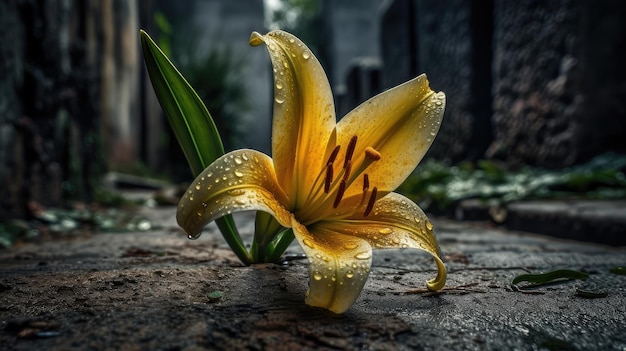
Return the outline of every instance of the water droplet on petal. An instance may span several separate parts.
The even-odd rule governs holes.
[[[239,177],[243,177],[244,175],[242,172],[238,171],[234,171],[235,176]]]
[[[188,234],[188,239],[193,240],[195,240],[199,238],[201,234],[202,233],[197,233],[199,234],[191,235],[193,234]]]
[[[314,271],[313,278],[318,281],[322,279],[323,278],[322,274],[319,273],[321,272],[316,271],[315,273]]]
[[[358,244],[352,243],[348,243],[344,245],[344,248],[348,250],[350,250],[354,249],[358,247]]]
[[[245,190],[241,189],[233,189],[228,191],[228,194],[232,196],[238,196],[243,195],[247,192]]]
[[[315,246],[313,242],[312,241],[308,239],[304,239],[303,242],[304,244],[310,248],[315,248]]]
[[[306,50],[302,53],[302,57],[306,60],[308,60],[310,58],[311,54],[308,50]]]
[[[275,100],[276,103],[280,104],[284,103],[284,98],[280,97],[276,97]]]
[[[382,234],[387,235],[385,234],[390,234],[392,233],[392,229],[390,228],[384,228],[379,230],[379,233]]]
[[[248,160],[248,158],[246,154],[244,152],[242,155],[242,159],[246,161]]]
[[[353,278],[354,276],[354,272],[352,270],[348,270],[346,273],[346,277],[349,278]]]
[[[234,159],[235,163],[239,165],[243,163],[242,159],[238,157],[235,157]]]
[[[195,185],[195,189],[198,190],[202,189],[201,188],[201,184],[199,183],[198,183]]]
[[[431,230],[433,229],[433,224],[428,220],[426,220],[425,223],[426,228],[430,231]]]
[[[364,259],[369,259],[371,256],[370,252],[363,252],[356,254],[354,257],[357,259],[366,260]]]

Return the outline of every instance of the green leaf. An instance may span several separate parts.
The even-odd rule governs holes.
[[[204,104],[182,75],[145,31],[140,31],[143,51],[147,69],[157,97],[190,165],[193,174],[197,175],[216,159],[224,154],[224,150],[221,139],[214,122]]]
[[[172,63],[145,31],[141,30],[140,33],[145,62],[154,90],[172,129],[187,159],[194,177],[199,174],[216,159],[224,154],[223,144],[214,122],[204,104],[195,91]],[[243,263],[248,264],[252,261],[238,233],[232,216],[228,215],[216,220],[217,225],[228,244]]]
[[[532,283],[532,287],[534,287],[548,284],[561,279],[572,280],[570,279],[586,280],[588,277],[588,273],[571,270],[562,269],[544,273],[536,274],[525,274],[519,275],[513,279],[512,284],[513,286],[521,282],[525,282]]]

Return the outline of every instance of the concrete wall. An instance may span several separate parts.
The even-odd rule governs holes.
[[[367,17],[369,5],[377,7],[376,23],[370,26],[379,30],[378,36],[365,31],[352,32],[346,29],[368,21],[356,19],[330,22],[335,36],[346,35],[332,44],[347,47],[335,52],[341,62],[360,62],[364,53],[381,62],[382,89],[397,85],[423,72],[428,74],[432,89],[444,91],[447,96],[447,106],[443,125],[429,155],[441,160],[455,162],[488,158],[502,161],[510,166],[534,165],[552,168],[583,162],[600,153],[608,151],[626,152],[626,144],[621,136],[626,134],[626,32],[626,2],[612,0],[563,0],[547,1],[531,0],[515,1],[497,0],[475,1],[449,0],[436,1],[418,0],[390,0],[372,5],[367,2],[354,12]],[[333,70],[334,86],[344,87],[338,80],[348,81],[348,96],[352,91],[369,90],[371,96],[377,92],[367,80],[355,80],[353,73]],[[368,52],[352,51],[351,47],[358,44],[367,47]],[[341,11],[342,7],[331,1],[328,12]],[[368,48],[379,37],[380,51]]]

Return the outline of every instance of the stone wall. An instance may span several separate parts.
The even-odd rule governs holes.
[[[0,220],[25,217],[40,206],[58,206],[73,201],[91,201],[92,192],[105,168],[103,155],[111,156],[120,155],[133,161],[133,144],[119,142],[132,140],[138,127],[122,123],[132,123],[134,107],[138,104],[136,92],[138,72],[136,38],[136,1],[69,1],[8,0],[0,2],[0,29],[0,100]],[[108,148],[103,148],[102,139],[107,141]],[[132,38],[125,35],[132,32]]]
[[[447,106],[442,129],[428,154],[438,159],[452,162],[489,158],[502,161],[512,167],[531,165],[553,168],[583,162],[600,153],[608,151],[626,152],[626,145],[622,136],[626,134],[626,3],[614,0],[505,1],[409,0],[386,1],[379,11],[383,88],[389,88],[424,72],[428,75],[432,89],[446,92]]]
[[[563,1],[538,1],[496,2],[495,10],[494,55],[494,115],[495,139],[488,152],[488,156],[502,159],[513,165],[525,164],[559,166],[573,163],[577,156],[577,142],[574,135],[581,106],[580,73],[580,55],[581,51],[579,30],[581,11],[580,2],[567,0]]]

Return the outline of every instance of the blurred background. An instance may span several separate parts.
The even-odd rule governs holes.
[[[45,208],[106,201],[103,182],[110,174],[141,177],[137,185],[160,187],[159,181],[178,182],[191,180],[187,164],[157,103],[144,67],[138,31],[145,28],[198,91],[215,120],[228,150],[247,146],[270,153],[272,94],[272,71],[266,51],[248,46],[249,33],[280,28],[294,33],[309,45],[323,64],[333,88],[338,118],[371,96],[426,72],[434,90],[446,92],[448,102],[442,128],[420,169],[401,189],[427,209],[446,212],[449,205],[468,198],[495,199],[500,202],[542,197],[626,198],[626,65],[626,2],[618,0],[507,1],[503,0],[236,0],[3,0],[0,7],[0,221],[31,217]]]

